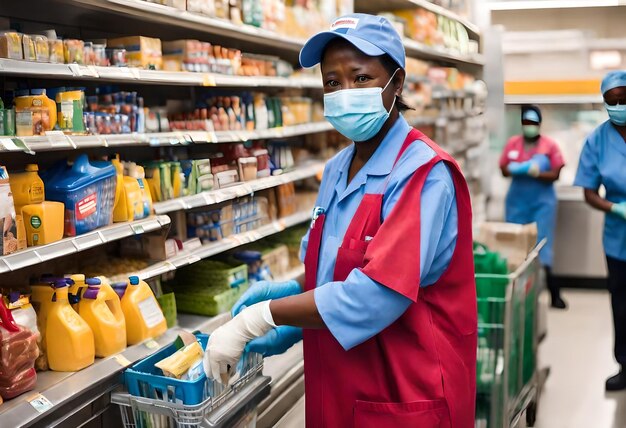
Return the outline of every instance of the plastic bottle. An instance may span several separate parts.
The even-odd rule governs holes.
[[[122,298],[121,303],[126,322],[127,341],[128,345],[133,345],[162,334],[167,330],[167,325],[161,309],[153,293],[148,284],[141,280],[136,276],[129,277],[129,284]]]
[[[85,275],[81,274],[74,274],[70,276],[69,287],[69,302],[76,312],[79,310],[79,304],[83,292],[87,287]]]
[[[107,357],[118,353],[126,348],[126,328],[124,318],[121,309],[118,296],[108,284],[103,284],[99,278],[89,278],[86,280],[87,288],[83,294],[78,306],[80,316],[89,326],[93,332],[95,345],[95,355],[98,357]],[[118,311],[117,315],[113,312],[117,306]]]
[[[94,335],[90,327],[74,310],[70,305],[68,299],[68,286],[66,280],[60,280],[55,283],[55,298],[48,313],[45,344],[47,352],[50,369],[56,371],[78,371],[94,363],[95,355]]]
[[[16,213],[21,215],[22,206],[33,204],[38,204],[43,202],[45,193],[44,188],[44,183],[38,173],[38,164],[27,164],[24,172],[20,173],[12,173],[9,179],[11,191],[13,197]]]
[[[47,97],[46,90],[44,89],[32,89],[29,96],[26,90],[26,94],[18,93],[18,95],[14,101],[16,109],[24,110],[25,109],[46,109],[48,112],[49,122],[46,127],[46,131],[53,130],[57,122],[57,105],[55,101]]]

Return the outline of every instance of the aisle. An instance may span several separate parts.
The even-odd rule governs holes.
[[[551,366],[551,372],[541,398],[538,419],[535,428],[626,428],[626,391],[618,393],[605,394],[604,385],[606,378],[616,372],[617,366],[612,357],[612,323],[608,292],[602,291],[576,291],[565,291],[564,296],[571,308],[567,311],[550,311],[548,317],[548,335],[540,350],[541,364]]]

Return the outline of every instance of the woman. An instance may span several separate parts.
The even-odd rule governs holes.
[[[553,240],[556,218],[557,199],[553,183],[559,179],[560,173],[565,164],[561,153],[556,142],[540,133],[542,118],[540,109],[535,106],[524,106],[522,110],[522,123],[523,135],[514,136],[507,143],[500,158],[500,167],[504,177],[512,177],[512,182],[506,197],[506,208],[505,217],[507,222],[519,224],[537,223],[539,241],[547,237],[547,242],[540,252],[540,260],[545,269],[548,289],[551,295],[551,307],[565,309],[567,305],[560,295],[559,287],[555,282],[551,272],[553,256]]]
[[[606,381],[606,391],[626,390],[626,374],[623,369],[626,364],[626,71],[616,71],[608,74],[602,81],[601,89],[609,119],[594,130],[588,137],[582,150],[574,185],[583,187],[586,202],[591,206],[606,213],[603,242],[608,266],[608,286],[611,296],[613,315],[615,340],[614,355],[620,366],[620,372]],[[605,197],[600,196],[599,189],[602,185],[605,189]]]
[[[301,243],[306,272],[303,288],[296,282],[255,284],[233,308],[234,318],[211,334],[207,352],[208,366],[216,379],[234,366],[249,340],[248,350],[262,351],[266,356],[282,352],[301,338],[299,327],[304,328],[304,348],[307,427],[392,427],[401,426],[473,428],[477,319],[472,247],[470,199],[466,183],[455,161],[420,132],[412,130],[399,112],[407,108],[401,97],[405,76],[405,55],[401,38],[385,18],[357,13],[338,19],[329,30],[312,37],[301,50],[300,61],[305,68],[321,63],[324,87],[325,117],[354,143],[329,161],[324,173],[310,230]]]

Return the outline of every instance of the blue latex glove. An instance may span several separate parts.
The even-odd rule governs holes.
[[[532,157],[532,161],[538,164],[540,172],[546,172],[551,171],[552,167],[550,160],[548,156],[544,154],[537,154]]]
[[[297,327],[287,326],[278,326],[263,336],[254,339],[247,344],[245,350],[248,352],[256,352],[261,354],[265,357],[281,354],[285,352],[302,339],[302,329]]]
[[[294,280],[283,282],[260,281],[253,284],[235,304],[231,311],[233,317],[240,313],[244,308],[263,301],[283,298],[301,293],[301,288],[299,283]]]
[[[626,202],[623,202],[619,203],[614,203],[611,208],[611,213],[612,213],[617,216],[622,218],[622,219],[626,220]]]
[[[508,164],[508,168],[511,175],[518,176],[527,175],[535,177],[539,174],[539,165],[532,161],[521,162],[523,163],[516,162],[512,162]]]

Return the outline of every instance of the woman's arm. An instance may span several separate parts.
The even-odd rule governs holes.
[[[270,308],[275,325],[288,325],[292,326],[312,329],[325,328],[326,326],[317,308],[314,297],[314,291],[313,290],[296,295],[271,301]]]
[[[509,170],[507,165],[503,166],[501,166],[501,171],[503,176],[506,177],[511,177],[511,174]]]
[[[597,189],[597,190],[586,188],[584,190],[584,195],[586,203],[598,210],[606,212],[610,212],[613,205],[613,203],[601,197]]]
[[[559,168],[544,172],[540,173],[536,178],[540,181],[547,182],[554,182],[558,180],[560,176],[560,173],[563,167],[559,167]]]

